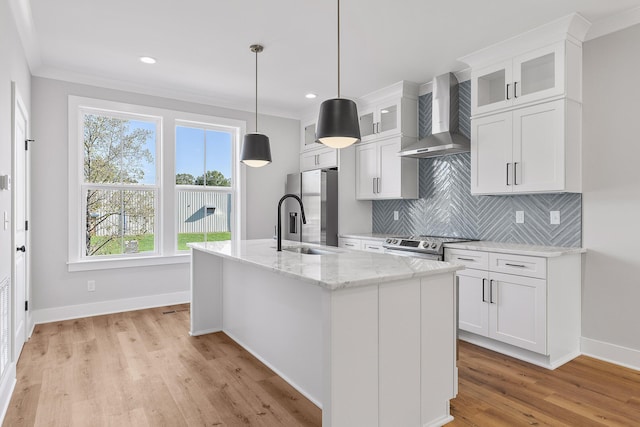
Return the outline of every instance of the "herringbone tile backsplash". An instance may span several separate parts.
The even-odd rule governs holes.
[[[582,216],[581,194],[569,193],[553,194],[501,196],[472,196],[470,192],[470,153],[453,155],[419,160],[419,198],[415,200],[389,200],[373,202],[373,232],[395,234],[399,236],[410,235],[422,235],[460,237],[505,242],[574,247],[581,246]],[[469,135],[470,123],[470,81],[460,83],[460,127],[463,134]],[[420,137],[427,135],[431,128],[431,93],[419,98],[419,125]],[[549,225],[550,211],[560,211],[561,225]],[[525,211],[525,223],[515,224],[515,211]],[[393,221],[393,211],[399,211],[399,221]]]

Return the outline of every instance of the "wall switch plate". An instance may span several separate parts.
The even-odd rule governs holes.
[[[87,283],[87,289],[90,293],[91,292],[95,291],[95,280],[89,280]]]
[[[516,223],[524,223],[524,211],[516,211]]]
[[[400,220],[399,219],[399,213],[398,211],[394,211],[393,213],[393,217],[394,221]]]
[[[560,211],[550,211],[550,224],[555,225],[561,224],[560,223]]]

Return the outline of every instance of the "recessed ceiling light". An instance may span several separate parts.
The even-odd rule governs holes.
[[[380,111],[382,112],[380,113],[384,114],[389,113],[389,110],[384,109]]]
[[[154,64],[156,63],[156,59],[152,57],[144,56],[143,56],[139,58],[141,62],[145,63],[146,64]]]
[[[304,96],[308,99],[313,99],[317,97],[317,95],[313,93],[308,93]]]

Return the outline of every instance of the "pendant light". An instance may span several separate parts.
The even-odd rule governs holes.
[[[317,125],[316,137],[318,141],[332,148],[345,148],[360,140],[360,135],[359,122],[356,103],[352,100],[340,97],[340,0],[337,0],[337,39],[338,67],[337,82],[338,94],[337,98],[326,100],[322,103],[320,107]]]
[[[243,144],[241,156],[241,162],[250,167],[262,167],[272,162],[271,155],[269,137],[264,134],[258,133],[258,58],[258,54],[264,50],[262,45],[255,44],[250,46],[250,50],[256,54],[256,92],[255,101],[256,105],[255,112],[255,133],[249,133],[245,134]]]

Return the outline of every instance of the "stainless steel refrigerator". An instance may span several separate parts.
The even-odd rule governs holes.
[[[283,239],[333,246],[338,246],[338,172],[334,170],[314,170],[287,175],[286,192],[297,195],[302,199],[307,223],[303,226],[301,218],[299,205],[295,199],[290,198],[285,201],[285,211],[283,227]]]

